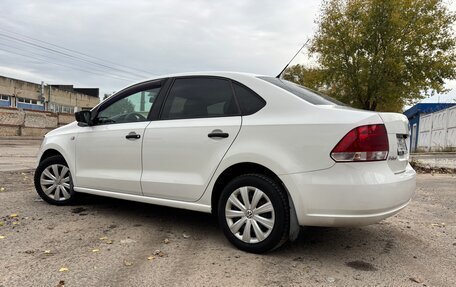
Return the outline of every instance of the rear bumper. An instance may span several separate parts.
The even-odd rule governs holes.
[[[299,224],[310,226],[351,226],[372,224],[395,214],[405,207],[410,201],[414,193],[416,185],[416,173],[409,164],[404,172],[397,174],[392,172],[387,163],[383,162],[351,163],[338,163],[328,169],[306,173],[289,174],[280,176],[291,196],[295,207]]]

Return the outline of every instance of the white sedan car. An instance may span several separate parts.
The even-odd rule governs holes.
[[[35,184],[38,194],[48,203],[62,205],[74,203],[79,192],[211,213],[218,217],[219,223],[229,241],[242,250],[259,253],[277,248],[286,241],[295,239],[301,226],[347,226],[372,224],[393,215],[405,207],[410,201],[415,189],[416,173],[408,163],[409,155],[406,143],[409,131],[407,118],[402,114],[373,112],[350,108],[328,97],[287,81],[273,77],[224,72],[170,75],[135,84],[120,91],[91,110],[75,113],[78,121],[49,132],[43,142],[35,175]]]

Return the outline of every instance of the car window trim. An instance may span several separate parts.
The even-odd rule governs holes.
[[[238,116],[242,116],[242,112],[234,92],[234,88],[232,84],[232,79],[224,77],[219,76],[201,75],[193,75],[191,76],[179,76],[170,78],[170,82],[166,92],[166,94],[163,98],[163,100],[157,120],[163,121],[168,120],[184,120],[197,119],[212,118],[231,117]],[[174,84],[177,79],[190,79],[192,78],[221,79],[229,82],[230,84],[232,95],[234,98],[236,104],[237,110],[237,114],[232,115],[216,116],[212,116],[196,117],[188,118],[164,119],[162,118],[163,114],[164,107],[167,100]]]

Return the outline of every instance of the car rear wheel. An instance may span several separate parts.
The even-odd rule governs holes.
[[[35,172],[34,181],[37,192],[43,200],[51,204],[58,205],[67,205],[75,202],[76,194],[73,189],[73,185],[71,173],[66,162],[62,156],[52,156],[42,161],[39,165]]]
[[[262,253],[276,248],[283,244],[288,239],[289,225],[289,206],[287,197],[283,187],[273,180],[263,175],[257,174],[247,174],[235,178],[229,182],[222,192],[218,206],[218,216],[219,222],[223,229],[224,233],[230,242],[241,250],[254,253]]]

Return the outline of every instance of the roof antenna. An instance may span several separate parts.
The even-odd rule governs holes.
[[[307,39],[307,40],[297,52],[288,63],[276,77],[276,78],[280,79],[281,75],[283,74],[286,69],[295,58],[308,43],[310,39]]]

